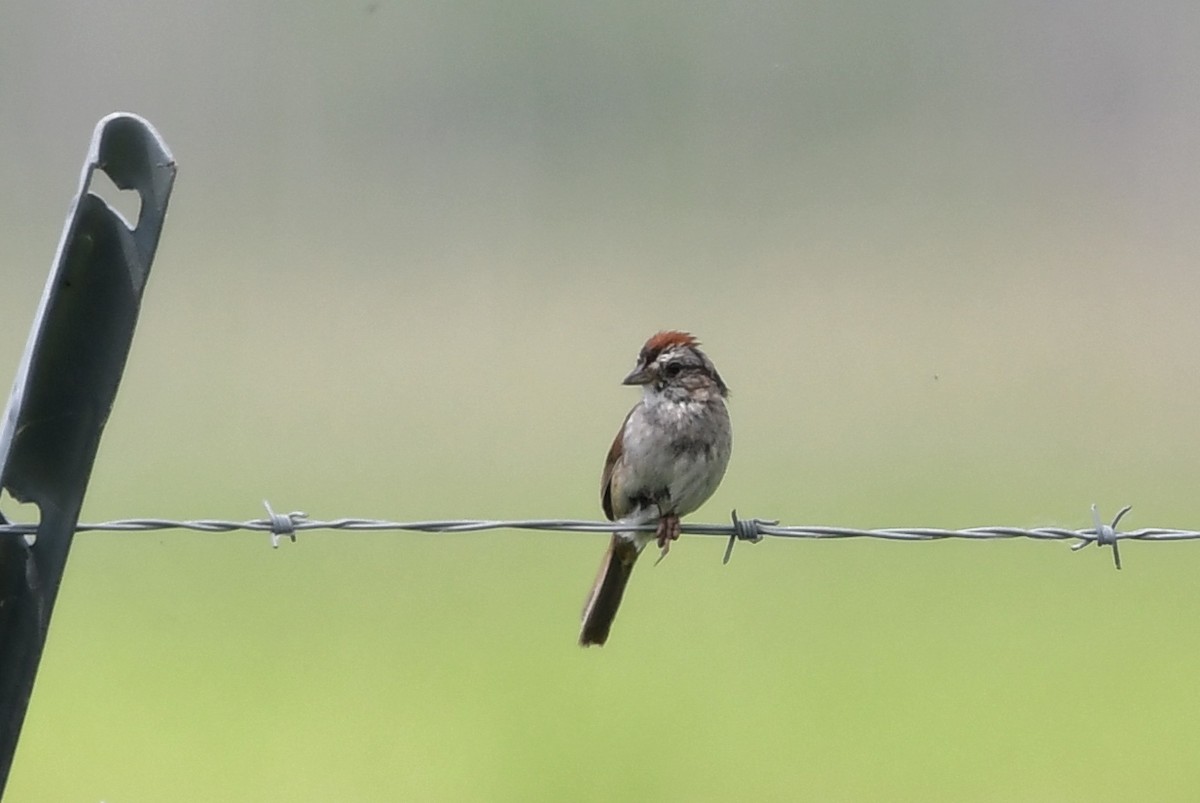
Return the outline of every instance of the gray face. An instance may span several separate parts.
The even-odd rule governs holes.
[[[727,387],[706,355],[694,346],[678,346],[657,351],[643,350],[637,366],[625,380],[625,384],[644,385],[656,392],[670,396],[675,395],[686,396],[689,392],[699,390],[715,390],[722,398],[728,394]]]
[[[694,347],[665,350],[656,360],[658,378],[655,384],[658,390],[663,391],[669,386],[675,386],[690,390],[716,385],[723,397],[727,390],[710,360],[700,351]]]

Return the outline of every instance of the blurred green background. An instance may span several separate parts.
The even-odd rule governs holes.
[[[636,392],[618,385],[645,337],[664,326],[695,331],[734,390],[735,454],[724,485],[692,521],[725,521],[729,510],[790,523],[959,527],[990,524],[1088,526],[1092,501],[1108,516],[1130,502],[1129,526],[1196,526],[1200,226],[1200,11],[1193,2],[953,3],[157,3],[11,2],[0,13],[0,378],[15,370],[95,121],[115,109],[145,114],[173,147],[180,173],[128,369],[97,463],[83,517],[261,517],[260,499],[323,518],[596,517],[602,457]],[[686,538],[660,567],[640,566],[607,648],[577,648],[578,614],[606,536],[499,532],[464,535],[312,533],[275,551],[257,534],[84,534],[76,541],[8,791],[10,800],[1195,800],[1197,793],[1200,545],[1127,544],[1120,574],[1102,549],[1072,555],[1063,543],[762,542],[722,567],[720,539]]]

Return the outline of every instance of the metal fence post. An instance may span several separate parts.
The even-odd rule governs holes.
[[[0,537],[0,793],[6,782],[34,683],[55,600],[104,425],[111,409],[131,343],[143,292],[158,242],[175,174],[175,163],[164,142],[148,122],[131,114],[112,114],[97,123],[81,177],[79,191],[71,207],[0,429],[0,484],[19,501],[36,503],[41,517],[34,537],[10,536]],[[135,189],[141,197],[141,211],[133,229],[102,199],[88,190],[96,169],[103,170],[120,189]]]

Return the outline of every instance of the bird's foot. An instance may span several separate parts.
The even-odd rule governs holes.
[[[656,537],[657,543],[661,550],[659,558],[655,561],[655,566],[669,554],[671,542],[679,539],[681,528],[679,516],[673,513],[660,516]]]

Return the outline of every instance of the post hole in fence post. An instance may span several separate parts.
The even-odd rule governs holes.
[[[41,518],[32,545],[24,536],[0,536],[0,793],[6,784],[48,630],[50,618],[102,432],[112,406],[131,343],[143,293],[158,242],[175,174],[175,161],[152,125],[133,114],[112,114],[97,123],[81,177],[18,371],[0,430],[0,485],[20,501],[36,503]],[[136,190],[142,199],[138,219],[132,229],[100,197],[88,191],[95,170],[103,170],[118,188]]]

